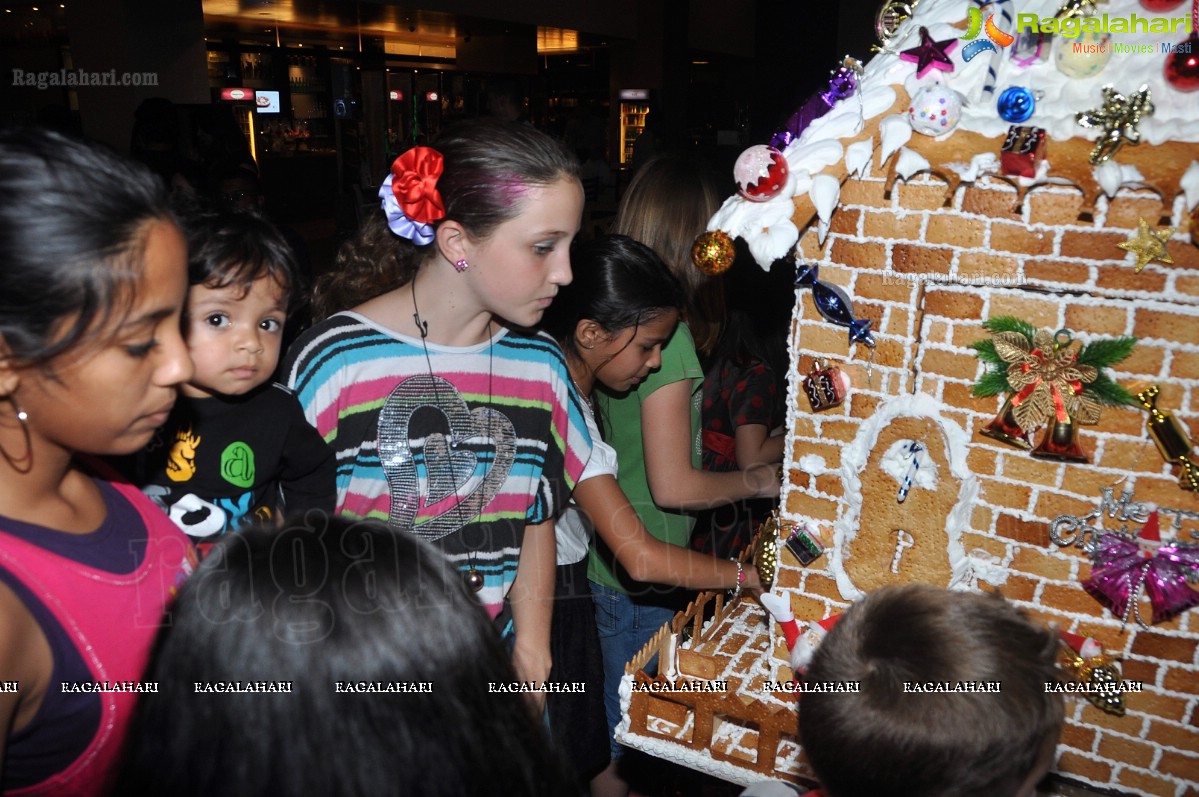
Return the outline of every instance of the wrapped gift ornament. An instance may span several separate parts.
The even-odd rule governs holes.
[[[792,553],[802,566],[808,565],[824,554],[824,547],[816,533],[806,525],[789,522],[780,522],[780,537],[785,548]]]
[[[1001,148],[1001,167],[1004,174],[1033,178],[1045,156],[1047,133],[1040,127],[1012,125],[1009,129]]]
[[[803,380],[803,388],[814,413],[838,406],[843,402],[848,392],[849,381],[847,376],[837,367],[826,363],[818,359],[813,362],[811,371]]]

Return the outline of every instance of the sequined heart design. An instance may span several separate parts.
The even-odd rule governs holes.
[[[443,538],[472,521],[498,493],[513,465],[516,448],[515,430],[509,418],[494,409],[481,407],[471,411],[453,384],[438,375],[419,374],[401,381],[388,397],[380,411],[377,430],[380,461],[389,486],[391,502],[388,523],[431,541]],[[414,437],[411,420],[420,409],[442,416],[444,427],[422,415],[422,430]]]

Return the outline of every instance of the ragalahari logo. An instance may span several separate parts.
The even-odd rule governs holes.
[[[981,9],[972,6],[968,11],[968,27],[966,32],[960,39],[971,42],[962,49],[963,59],[968,62],[981,53],[989,51],[996,52],[998,47],[1004,48],[1010,45],[1015,39],[1013,35],[1001,29],[995,21],[995,14],[988,15],[984,24]],[[980,32],[985,33],[987,39],[978,39]]]

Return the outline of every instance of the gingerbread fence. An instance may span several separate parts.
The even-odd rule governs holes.
[[[626,667],[626,673],[632,677],[633,690],[628,711],[629,723],[627,734],[644,739],[658,739],[719,762],[725,761],[766,776],[777,775],[780,764],[791,774],[798,768],[794,700],[781,700],[772,705],[745,697],[748,684],[735,677],[723,684],[725,691],[699,691],[716,682],[726,666],[697,649],[718,641],[720,632],[738,611],[763,612],[756,603],[742,599],[725,603],[723,593],[704,592],[657,632]],[[735,744],[720,743],[716,735],[726,723],[740,731]],[[644,670],[656,655],[660,664],[658,675],[650,677]],[[713,604],[714,616],[705,624],[704,615],[709,602]],[[769,648],[751,654],[763,660],[771,655]],[[685,691],[690,684],[696,691]],[[763,622],[764,633],[770,633]]]

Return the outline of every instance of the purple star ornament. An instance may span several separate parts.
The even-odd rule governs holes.
[[[948,54],[957,46],[958,40],[952,39],[934,41],[926,28],[922,26],[919,30],[921,42],[920,46],[906,50],[900,52],[900,58],[917,64],[917,78],[922,78],[933,68],[948,72],[954,71],[954,66]]]

